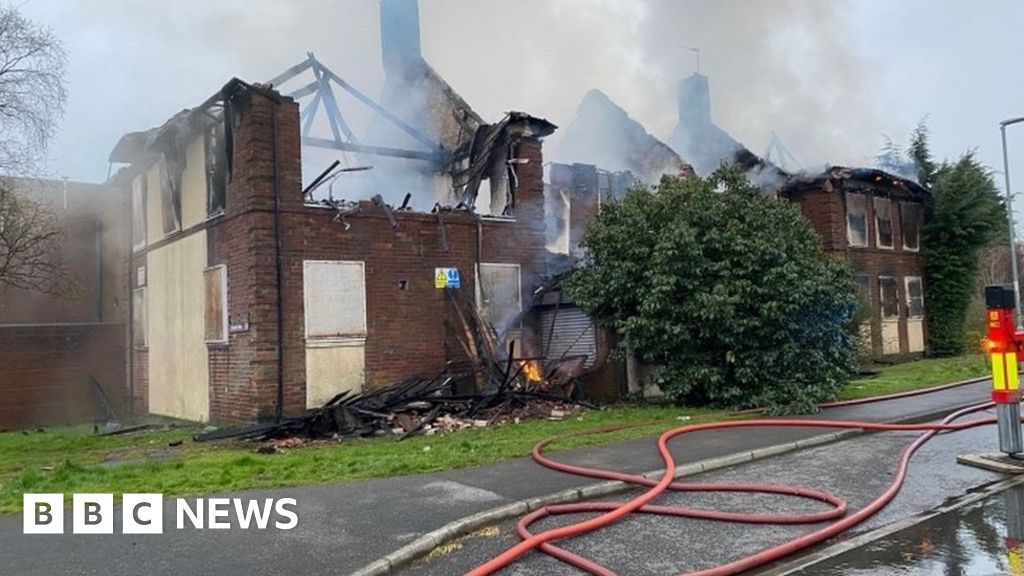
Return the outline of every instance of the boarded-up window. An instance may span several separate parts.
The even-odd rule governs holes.
[[[907,250],[915,251],[919,250],[920,240],[920,233],[923,217],[923,210],[922,205],[914,203],[903,203],[900,205],[901,213],[901,224],[903,243],[903,248]]]
[[[147,317],[146,294],[146,288],[142,287],[132,291],[132,339],[133,345],[141,347],[147,345]]]
[[[865,196],[857,194],[848,194],[846,197],[846,209],[848,240],[850,246],[867,246],[867,225],[866,210],[867,204]]]
[[[146,174],[144,173],[135,178],[132,183],[132,227],[133,249],[138,250],[146,246],[146,209],[147,181]]]
[[[482,317],[493,325],[497,332],[502,333],[512,328],[512,324],[519,315],[522,309],[521,301],[520,268],[518,264],[507,264],[481,263],[479,267],[478,290],[478,305]]]
[[[227,328],[227,300],[226,277],[226,266],[221,265],[205,269],[204,274],[205,312],[205,341],[210,342],[224,342],[228,341]]]
[[[181,173],[178,165],[166,156],[162,156],[158,164],[158,169],[160,184],[161,202],[163,229],[164,234],[169,234],[180,230],[181,226]]]
[[[924,317],[923,298],[923,289],[921,277],[906,277],[906,285],[908,305],[908,317],[917,319]]]
[[[881,310],[882,318],[889,320],[898,318],[899,314],[899,305],[898,286],[895,278],[891,277],[881,276],[879,279],[879,287]]]
[[[304,264],[304,273],[305,325],[307,338],[366,338],[366,300],[363,262],[333,261],[318,261],[306,260]]]
[[[884,198],[874,197],[873,204],[875,215],[877,237],[876,238],[877,246],[881,248],[893,248],[893,235],[891,211],[891,200]]]
[[[223,213],[225,209],[227,180],[227,168],[226,147],[224,137],[224,122],[217,122],[207,131],[205,141],[206,179],[207,187],[207,214],[211,217]]]

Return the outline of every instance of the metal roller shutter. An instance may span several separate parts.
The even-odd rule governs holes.
[[[544,310],[540,313],[542,343],[547,352],[548,360],[555,360],[564,356],[587,354],[587,359],[584,366],[588,369],[594,365],[597,351],[595,329],[591,319],[583,312],[575,306],[561,306],[556,312],[554,307]],[[555,321],[554,332],[550,329]],[[550,335],[550,345],[546,340]]]

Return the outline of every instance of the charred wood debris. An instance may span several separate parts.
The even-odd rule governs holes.
[[[347,391],[334,396],[324,404],[300,416],[242,427],[208,430],[193,437],[198,442],[231,439],[271,442],[270,448],[300,446],[305,440],[336,439],[393,435],[400,441],[409,437],[510,423],[529,418],[561,419],[581,408],[594,408],[579,398],[579,378],[583,363],[578,358],[570,357],[550,362],[547,374],[540,371],[542,357],[516,357],[514,341],[504,351],[496,330],[481,316],[474,303],[446,291],[457,323],[446,322],[446,327],[457,342],[466,359],[449,362],[429,375],[409,377],[384,388],[355,393]]]

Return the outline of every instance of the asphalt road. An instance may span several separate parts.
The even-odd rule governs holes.
[[[587,535],[562,542],[567,549],[603,564],[622,576],[665,576],[715,566],[788,540],[823,526],[762,526],[635,515],[615,525]],[[861,508],[880,494],[889,483],[900,451],[917,435],[913,433],[874,434],[692,477],[692,481],[725,482],[750,481],[798,485],[833,492],[848,501],[851,511]],[[958,453],[986,451],[995,445],[995,428],[986,427],[938,437],[921,449],[914,458],[905,487],[890,506],[844,536],[848,537],[931,509],[978,486],[998,481],[1002,476],[956,464],[955,458]],[[404,576],[438,576],[464,573],[518,542],[512,520],[461,541],[461,548],[417,562],[398,573]],[[735,511],[780,512],[805,512],[824,509],[821,505],[806,500],[764,495],[684,493],[664,495],[655,503]],[[531,553],[501,573],[519,576],[574,574],[583,573],[539,553]],[[535,525],[534,532],[581,519],[577,516],[547,519]],[[623,500],[623,495],[608,500]]]
[[[296,498],[299,523],[295,530],[173,530],[174,502],[165,502],[166,528],[163,535],[22,535],[21,516],[0,517],[0,574],[47,576],[55,574],[110,576],[213,574],[281,575],[346,574],[404,545],[424,533],[462,517],[511,502],[588,484],[592,481],[551,472],[525,458],[502,462],[496,465],[431,474],[381,479],[343,484],[244,492],[242,498]],[[763,428],[754,433],[736,429],[695,434],[681,439],[672,446],[678,462],[685,463],[792,441],[835,430],[778,428]],[[835,419],[889,421],[926,411],[985,401],[991,384],[984,382],[913,399],[826,410],[819,416]],[[661,462],[650,439],[566,452],[562,457],[568,461],[638,473],[660,468]]]

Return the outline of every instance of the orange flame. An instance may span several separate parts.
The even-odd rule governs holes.
[[[538,364],[531,362],[521,361],[519,366],[522,366],[522,373],[530,382],[542,382],[543,378],[542,373]]]

